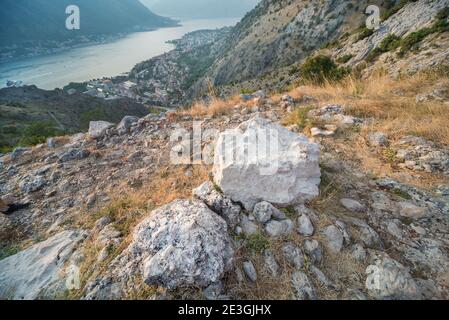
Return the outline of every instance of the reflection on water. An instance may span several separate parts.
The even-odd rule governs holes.
[[[166,28],[148,32],[133,33],[124,38],[109,43],[78,48],[50,55],[6,63],[0,65],[0,87],[5,86],[6,80],[20,80],[27,84],[34,84],[41,88],[50,89],[57,87],[62,87],[70,82],[80,82],[97,78],[115,76],[131,70],[135,64],[173,49],[173,45],[165,43],[167,41],[177,39],[189,32],[202,29],[213,29],[233,25],[238,22],[237,18],[182,21],[180,27]]]

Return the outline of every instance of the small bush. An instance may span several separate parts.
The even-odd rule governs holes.
[[[249,236],[248,236],[247,240],[247,244],[248,248],[255,252],[260,253],[267,249],[269,245],[269,241],[266,236],[261,233],[256,233]]]
[[[401,0],[393,6],[388,10],[386,11],[384,15],[381,16],[382,20],[386,20],[390,17],[395,14],[407,4],[410,2],[416,2],[416,0]]]
[[[337,62],[342,64],[346,63],[350,60],[352,59],[353,55],[349,54],[345,55],[337,59]]]
[[[38,144],[45,142],[48,137],[58,136],[63,134],[63,132],[59,130],[54,127],[53,123],[49,122],[36,122],[31,124],[31,125],[24,129],[21,137],[19,141],[19,145],[24,146],[30,146]]]
[[[379,45],[379,46],[372,50],[366,59],[369,62],[373,62],[378,57],[384,53],[397,49],[401,44],[401,39],[397,36],[393,34],[390,34],[382,40],[382,41]]]
[[[249,89],[241,89],[240,92],[240,94],[246,94],[250,95],[254,93],[256,91]]]
[[[314,83],[315,84],[323,84],[326,80],[331,81],[336,81],[341,79],[348,74],[350,70],[347,68],[339,68],[331,58],[323,55],[320,55],[315,57],[309,58],[301,67],[301,75],[305,81]]]
[[[374,33],[374,31],[373,29],[369,29],[365,27],[360,31],[360,32],[357,38],[357,41],[360,41],[370,36]]]

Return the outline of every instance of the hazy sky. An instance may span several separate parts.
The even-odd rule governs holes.
[[[149,7],[153,11],[158,14],[178,18],[205,18],[228,17],[243,17],[244,14],[256,6],[259,0],[139,0]]]

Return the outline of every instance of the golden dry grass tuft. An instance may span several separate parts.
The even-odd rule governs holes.
[[[323,86],[304,86],[293,89],[289,94],[295,97],[300,97],[306,95],[315,97],[323,104],[335,103],[346,106],[348,113],[355,116],[375,119],[370,129],[386,132],[394,139],[407,134],[418,135],[433,141],[438,144],[449,146],[449,126],[447,126],[449,119],[448,105],[439,101],[416,102],[417,94],[425,94],[430,92],[436,87],[449,87],[449,75],[443,72],[433,71],[427,71],[395,80],[383,73],[379,72],[366,79],[357,79],[353,77],[349,77],[337,83],[326,82]]]
[[[182,116],[187,115],[194,117],[194,118],[199,117],[214,117],[224,115],[231,113],[235,105],[240,102],[239,96],[234,96],[226,100],[214,98],[209,103],[201,102],[197,102],[189,108],[178,111],[178,114]]]

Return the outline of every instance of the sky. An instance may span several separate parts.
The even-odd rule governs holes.
[[[209,18],[232,17],[243,17],[245,13],[255,7],[260,0],[139,0],[154,12],[158,14],[175,18]]]

